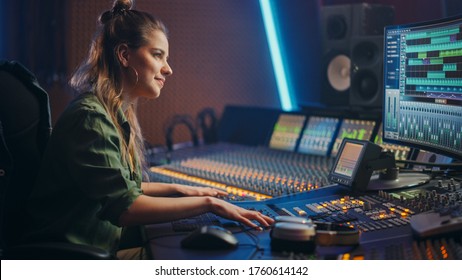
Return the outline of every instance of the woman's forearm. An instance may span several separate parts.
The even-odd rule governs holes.
[[[213,198],[205,196],[199,197],[180,197],[176,198],[160,197],[152,197],[144,195],[140,195],[134,202],[125,212],[123,212],[119,220],[121,226],[127,226],[149,224],[166,222],[188,217],[196,216],[212,210]]]

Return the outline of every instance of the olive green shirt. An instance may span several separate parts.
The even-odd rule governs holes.
[[[133,202],[141,193],[141,170],[139,165],[135,171],[131,170],[128,163],[122,158],[121,152],[122,146],[121,139],[111,118],[95,95],[88,93],[81,95],[74,100],[62,115],[55,126],[46,150],[36,184],[29,203],[29,209],[32,216],[32,229],[26,236],[29,241],[64,241],[95,246],[114,253],[117,249],[122,229],[118,225],[119,217]],[[124,136],[128,141],[130,134],[130,127],[121,109],[116,117],[124,130]]]

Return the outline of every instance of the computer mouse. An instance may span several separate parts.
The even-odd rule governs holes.
[[[222,227],[213,225],[207,225],[199,228],[192,232],[181,241],[181,246],[184,248],[202,250],[214,250],[231,249],[236,248],[239,242],[233,234],[233,233],[226,229]]]

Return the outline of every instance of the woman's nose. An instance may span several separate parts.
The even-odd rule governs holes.
[[[161,70],[162,70],[162,74],[165,76],[169,76],[173,74],[173,71],[169,64],[166,62],[164,66]]]

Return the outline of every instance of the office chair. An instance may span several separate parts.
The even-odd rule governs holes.
[[[0,184],[1,188],[0,215],[0,236],[1,246],[0,255],[1,259],[112,259],[111,254],[99,248],[84,245],[61,242],[54,242],[25,244],[21,244],[21,236],[28,222],[25,204],[36,177],[44,150],[51,133],[51,122],[49,102],[47,92],[41,88],[35,76],[20,63],[12,61],[0,61]]]

